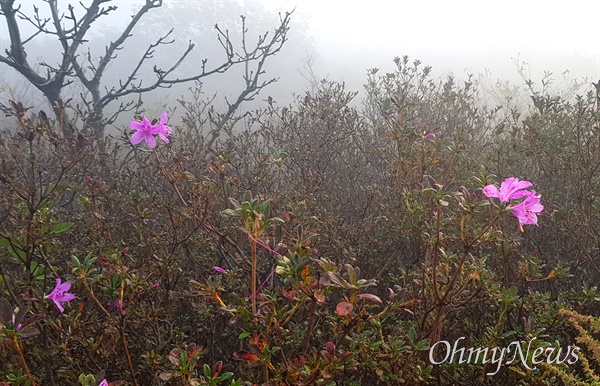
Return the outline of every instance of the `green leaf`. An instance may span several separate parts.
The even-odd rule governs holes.
[[[221,381],[224,381],[232,378],[233,377],[233,373],[231,372],[226,372],[219,377]]]
[[[24,251],[23,251],[19,249],[13,249],[10,242],[7,238],[0,238],[0,246],[5,246],[9,252],[11,256],[11,260],[17,264],[21,264],[25,262],[26,258]],[[13,243],[16,244],[18,240],[13,240]]]
[[[212,379],[212,371],[209,365],[208,364],[204,364],[203,367],[203,372],[206,379]]]
[[[75,224],[71,222],[64,222],[66,223],[62,223],[54,225],[51,230],[51,233],[56,234],[58,234],[66,231],[73,227]]]
[[[239,339],[242,340],[248,338],[250,335],[251,337],[251,332],[243,332],[239,335]]]
[[[44,280],[45,276],[45,266],[41,265],[34,261],[32,261],[30,265],[30,270],[32,277],[38,280]]]
[[[75,268],[80,268],[81,266],[81,264],[79,260],[76,256],[73,255],[72,258],[72,262]]]

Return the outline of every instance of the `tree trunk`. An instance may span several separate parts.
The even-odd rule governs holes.
[[[54,86],[53,88],[46,88],[42,90],[50,105],[54,113],[57,122],[62,132],[64,137],[70,145],[74,142],[75,131],[69,120],[61,99],[60,94],[60,88],[56,89]]]

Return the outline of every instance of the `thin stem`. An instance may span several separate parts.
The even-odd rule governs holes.
[[[125,352],[128,365],[129,369],[134,386],[138,386],[137,379],[136,381],[135,373],[130,354],[128,348],[128,344],[125,335],[124,318],[122,312],[121,315],[121,321],[119,330],[121,337],[122,342]]]
[[[22,365],[26,373],[28,379],[31,379],[32,377],[29,370],[22,351],[20,345],[16,336],[14,337],[13,338],[13,343],[14,343],[21,360]]]
[[[7,289],[13,300],[16,304],[20,304],[13,290],[9,280],[8,279],[2,268],[2,264],[0,264],[0,276],[2,277],[3,283],[5,283]]]
[[[259,245],[270,252],[278,256],[283,258],[284,256],[276,251],[272,249],[263,243],[259,241],[250,234],[250,232],[246,232],[248,236],[251,240],[253,242],[257,245]],[[270,279],[274,274],[277,270],[273,270],[268,276],[255,291],[253,291],[252,295],[245,300],[248,300],[254,298],[257,294],[264,286]],[[253,280],[254,284],[257,280]],[[253,249],[253,253],[254,255],[254,251]]]
[[[252,276],[251,280],[252,280],[251,286],[253,295],[251,301],[252,299],[252,307],[253,315],[256,315],[257,311],[256,298],[254,295],[256,294],[256,279],[257,257],[257,242],[251,236],[250,238],[252,250]]]
[[[445,301],[453,287],[456,280],[457,280],[458,276],[462,270],[462,268],[466,259],[469,254],[469,250],[465,249],[459,265],[453,275],[444,294],[440,300],[440,304],[443,305]]]
[[[158,163],[162,173],[170,184],[172,185],[178,196],[180,200],[185,207],[188,207],[188,203],[186,201],[183,197],[179,189],[176,184],[175,179],[169,174],[167,172],[162,165],[162,164],[155,149],[153,147],[153,153]]]
[[[121,312],[121,322],[118,328],[128,364],[134,386],[138,386],[137,380],[136,380],[133,366],[131,358],[128,348],[127,341],[125,337],[124,326],[124,318]],[[111,317],[110,313],[106,309],[100,302],[95,295],[93,291],[87,282],[86,278],[84,276],[83,281],[84,287],[90,296],[106,316]],[[122,295],[121,297],[121,305],[122,303]]]
[[[298,301],[294,307],[290,312],[286,319],[280,325],[280,327],[285,327],[290,322],[293,317],[297,312],[300,308],[301,304],[302,306],[303,301]]]
[[[495,224],[499,217],[500,216],[496,216],[492,221],[478,236],[465,246],[465,249],[470,249],[474,247],[476,242],[488,232],[491,227]]]
[[[268,366],[265,362],[265,364],[263,364],[263,370],[264,384],[267,385],[269,384],[269,379]]]
[[[250,299],[255,297],[272,277],[276,271],[277,270],[273,270],[261,284],[251,296],[246,298],[246,300],[250,300]]]
[[[285,257],[285,256],[269,247],[255,238],[248,232],[245,233],[247,233],[249,238],[253,240],[259,245],[270,252],[282,258]]]
[[[509,261],[508,261],[505,248],[505,243],[503,239],[501,242],[501,252],[503,257],[502,261],[504,277],[503,280],[504,288],[508,288],[509,282]]]
[[[439,247],[441,235],[441,206],[438,202],[436,213],[436,241],[433,253],[434,253],[432,267],[434,293],[436,301],[440,301],[440,298],[437,280],[437,267],[438,261]]]
[[[303,343],[303,347],[302,351],[305,352],[310,342],[311,334],[312,334],[312,330],[314,326],[317,303],[317,300],[316,300],[313,295],[312,300],[312,305],[310,314],[310,318],[308,328]]]
[[[93,291],[87,282],[86,278],[84,276],[83,281],[83,283],[84,287],[96,304],[102,311],[105,315],[109,317],[111,316],[109,312],[106,309],[100,302],[95,295]]]

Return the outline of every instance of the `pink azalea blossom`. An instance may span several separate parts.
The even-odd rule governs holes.
[[[533,190],[526,193],[525,199],[520,203],[515,205],[508,208],[512,213],[519,221],[521,231],[523,231],[523,225],[537,225],[537,216],[544,208],[544,206],[540,204],[541,195],[535,195],[536,192]]]
[[[115,311],[120,310],[122,314],[123,314],[127,313],[128,309],[121,299],[119,299],[112,303],[108,303],[108,305],[111,309],[111,311],[113,310]]]
[[[155,148],[155,142],[154,135],[155,127],[151,123],[146,117],[142,117],[142,122],[134,121],[130,121],[130,127],[137,131],[131,136],[130,142],[134,145],[138,144],[143,140],[145,140],[150,148]]]
[[[486,196],[496,198],[503,202],[511,204],[506,207],[518,220],[521,231],[523,231],[523,225],[537,225],[537,215],[545,208],[540,203],[541,195],[536,195],[536,190],[527,190],[533,185],[528,181],[521,181],[513,176],[503,181],[499,190],[493,185],[487,185],[483,190]],[[517,203],[510,203],[513,200],[518,200],[523,199]]]
[[[519,178],[510,177],[503,181],[499,190],[493,185],[488,185],[484,188],[484,192],[487,197],[491,197],[498,198],[502,202],[508,202],[514,199],[518,199],[526,196],[529,192],[525,190],[532,186],[531,182],[527,181],[519,181]]]
[[[67,292],[71,287],[70,283],[61,283],[61,279],[57,277],[56,281],[56,285],[53,291],[49,295],[45,296],[46,299],[50,299],[54,302],[61,313],[63,313],[64,309],[60,303],[64,302],[68,302],[75,299],[75,295]]]
[[[152,125],[150,121],[144,116],[142,118],[142,122],[134,121],[130,121],[130,127],[136,131],[131,137],[130,141],[134,146],[143,140],[145,140],[150,148],[155,148],[156,144],[154,136],[157,135],[166,143],[170,143],[166,135],[171,135],[172,129],[168,126],[166,124],[168,113],[164,112],[161,116],[159,123],[156,125]]]
[[[155,127],[155,131],[164,142],[168,144],[170,142],[169,141],[166,137],[166,135],[171,135],[172,133],[172,129],[168,126],[164,125],[167,121],[168,112],[164,112],[161,116],[159,124]]]

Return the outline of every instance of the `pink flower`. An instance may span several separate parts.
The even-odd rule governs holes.
[[[537,215],[545,208],[540,203],[541,195],[536,195],[535,190],[525,190],[532,186],[531,182],[525,181],[520,181],[517,178],[511,177],[503,181],[499,190],[493,185],[488,185],[484,188],[484,192],[487,197],[492,197],[497,198],[502,202],[508,203],[512,200],[523,199],[521,202],[508,205],[506,209],[510,211],[518,220],[521,231],[523,231],[523,225],[537,225]]]
[[[99,385],[97,386],[108,386],[108,383],[106,379],[103,379]]]
[[[226,271],[226,270],[222,268],[217,266],[213,266],[213,270],[219,273],[225,273]]]
[[[120,299],[119,299],[112,303],[109,303],[108,305],[111,309],[112,310],[116,310],[114,311],[120,310],[122,314],[125,314],[127,311],[128,310],[126,305],[124,305],[123,301]]]
[[[484,188],[484,192],[487,197],[491,197],[498,198],[502,202],[509,202],[510,200],[522,198],[530,192],[525,190],[532,186],[531,182],[527,181],[519,181],[519,178],[510,177],[503,181],[499,190],[493,185],[488,185]]]
[[[146,117],[142,117],[142,122],[134,121],[130,121],[130,127],[137,131],[131,136],[130,142],[134,145],[138,144],[143,140],[145,140],[150,148],[155,148],[154,130],[154,126],[152,126],[150,121]]]
[[[530,225],[537,225],[537,214],[541,212],[544,208],[544,206],[540,204],[541,195],[535,195],[535,191],[526,192],[525,199],[521,202],[513,206],[509,206],[508,208],[512,213],[519,221],[521,231],[523,231],[523,225],[529,224]]]
[[[168,126],[164,125],[167,121],[168,112],[164,112],[161,116],[159,124],[155,127],[156,134],[158,134],[161,139],[166,143],[170,143],[169,142],[165,135],[171,135],[172,133],[172,129]]]
[[[50,299],[54,302],[61,313],[63,313],[64,309],[60,303],[65,302],[71,301],[71,300],[75,299],[75,295],[67,292],[71,287],[70,283],[61,283],[61,278],[56,278],[56,284],[55,288],[49,295],[45,296],[46,299]]]
[[[152,125],[150,121],[144,116],[142,118],[142,122],[134,121],[130,121],[130,127],[136,131],[131,137],[130,141],[134,146],[144,140],[145,140],[150,148],[155,148],[156,144],[154,135],[158,135],[165,143],[169,143],[169,141],[166,137],[166,135],[171,135],[172,131],[170,127],[165,125],[168,113],[164,112],[161,117],[159,123],[156,125]]]

